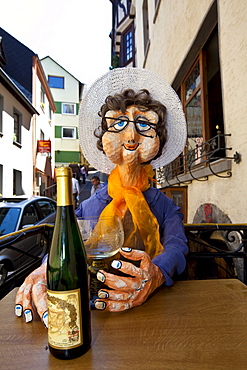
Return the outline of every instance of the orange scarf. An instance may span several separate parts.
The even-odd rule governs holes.
[[[108,193],[113,199],[105,208],[101,213],[100,217],[115,215],[119,216],[122,220],[122,215],[119,205],[125,202],[132,216],[134,228],[131,234],[125,242],[125,246],[134,247],[127,244],[138,228],[144,244],[146,253],[148,253],[151,259],[162,252],[164,248],[160,242],[159,225],[157,220],[151,211],[142,192],[146,190],[150,187],[148,180],[150,174],[153,170],[151,165],[142,166],[141,174],[136,185],[137,186],[126,187],[122,185],[118,166],[112,170],[108,180]]]

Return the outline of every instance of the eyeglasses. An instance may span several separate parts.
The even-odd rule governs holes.
[[[134,123],[135,128],[137,132],[141,135],[146,137],[153,138],[157,136],[157,124],[152,123],[147,120],[140,118],[137,117],[134,121],[128,119],[128,117],[120,117],[116,118],[110,117],[103,117],[106,119],[111,121],[110,126],[105,130],[108,132],[118,133],[122,131],[128,126],[130,122]],[[154,130],[156,134],[154,137],[152,134],[152,130]]]

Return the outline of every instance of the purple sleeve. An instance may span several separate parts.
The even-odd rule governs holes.
[[[157,265],[162,271],[166,279],[165,285],[170,286],[173,284],[172,276],[176,271],[179,275],[183,272],[186,266],[186,260],[185,258],[188,252],[187,240],[184,231],[183,220],[183,216],[179,207],[177,207],[169,198],[168,202],[166,199],[164,206],[163,211],[159,211],[159,219],[162,213],[163,220],[160,224],[161,242],[164,247],[164,252],[153,259],[153,263]],[[159,210],[161,205],[159,204]]]
[[[94,194],[94,195],[87,199],[82,202],[81,203],[79,207],[75,210],[76,217],[82,217],[99,216],[106,205],[110,202],[111,198],[110,198],[106,196],[107,192],[107,187],[103,187],[103,188]],[[102,196],[103,193],[103,198]]]

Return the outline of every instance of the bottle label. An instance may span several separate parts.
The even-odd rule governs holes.
[[[80,318],[81,318],[81,305],[80,288],[75,290],[65,291],[53,291],[49,290],[47,291],[48,309],[48,341],[50,346],[57,349],[70,349],[79,346],[83,344],[82,325]]]

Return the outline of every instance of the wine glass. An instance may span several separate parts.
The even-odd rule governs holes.
[[[118,216],[100,216],[98,217],[81,217],[77,218],[78,224],[82,237],[87,255],[90,274],[90,294],[91,308],[94,308],[94,301],[97,297],[97,291],[105,286],[97,280],[96,274],[101,269],[108,270],[107,259],[115,255],[123,245],[124,239],[124,233],[122,221]]]

